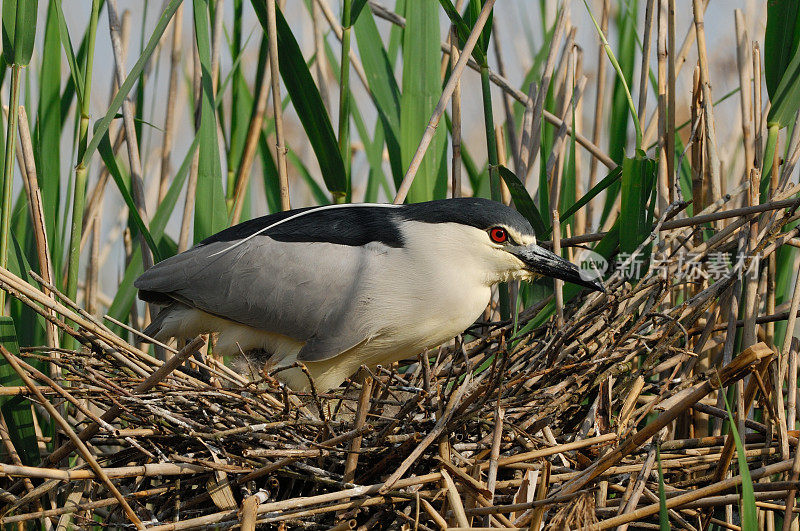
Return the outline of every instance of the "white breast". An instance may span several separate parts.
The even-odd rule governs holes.
[[[376,261],[382,268],[382,274],[373,274],[375,285],[366,288],[377,295],[368,304],[367,315],[376,321],[373,328],[392,341],[419,350],[437,345],[455,336],[475,321],[488,304],[494,279],[489,278],[481,257],[474,254],[475,246],[470,244],[474,238],[485,238],[485,233],[471,227],[453,224],[410,223],[403,227],[407,242],[404,247],[392,250]]]

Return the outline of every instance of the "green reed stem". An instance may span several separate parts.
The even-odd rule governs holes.
[[[348,201],[351,194],[350,171],[350,142],[349,138],[350,98],[349,82],[351,37],[351,9],[353,0],[343,0],[342,24],[341,57],[339,103],[338,140],[338,145],[345,168],[345,172],[347,179],[346,192],[344,196],[338,195],[333,199],[338,203]]]
[[[75,176],[73,192],[73,204],[68,261],[67,294],[70,299],[75,300],[77,295],[80,254],[80,243],[82,231],[82,221],[85,209],[86,189],[88,177],[88,162],[83,161],[88,142],[88,133],[90,122],[90,99],[92,80],[93,64],[100,0],[93,0],[88,32],[87,51],[84,72],[84,92],[81,104],[78,138],[78,149],[77,158],[79,162],[75,170]],[[74,340],[68,335],[65,339],[65,348],[70,348]]]
[[[9,108],[3,172],[2,215],[0,221],[0,264],[4,269],[8,265],[8,252],[10,237],[10,224],[12,205],[12,196],[14,169],[15,134],[17,127],[17,109],[19,105],[19,91],[22,67],[16,63],[12,67],[11,89],[9,100]],[[5,291],[0,291],[0,315],[5,315]]]
[[[629,88],[626,81],[620,65],[617,60],[606,37],[592,13],[587,1],[588,0],[584,0],[587,11],[603,44],[604,49],[618,76],[624,88],[629,108],[635,128],[636,134],[636,151],[642,150],[642,130]]]

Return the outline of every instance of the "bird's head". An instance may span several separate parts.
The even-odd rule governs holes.
[[[527,219],[514,209],[494,201],[476,198],[462,198],[407,205],[403,214],[406,219],[438,224],[447,223],[451,228],[448,232],[450,245],[463,246],[464,255],[470,257],[486,270],[490,282],[506,281],[514,279],[529,280],[542,276],[558,279],[598,291],[605,291],[603,285],[572,263],[538,245],[534,231]]]

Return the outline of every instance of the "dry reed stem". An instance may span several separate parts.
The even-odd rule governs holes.
[[[508,166],[507,162],[506,143],[504,129],[500,124],[495,125],[495,140],[499,165],[506,167]],[[501,191],[500,201],[506,205],[511,205],[512,199],[509,189],[502,177],[500,180],[500,193]]]
[[[276,162],[278,173],[281,207],[285,211],[291,208],[289,196],[289,190],[287,160],[287,149],[285,143],[285,137],[280,94],[280,78],[276,21],[276,6],[274,1],[267,1],[268,45],[269,63],[271,78],[273,109],[273,118],[275,122],[276,148]]]
[[[248,497],[242,502],[240,518],[241,523],[240,528],[244,531],[253,531],[256,529],[257,513],[257,509],[260,504],[266,502],[267,496],[262,491]]]
[[[35,519],[48,519],[55,516],[70,515],[76,512],[85,511],[111,506],[118,504],[118,500],[112,497],[81,504],[81,503],[72,504],[68,502],[62,507],[55,509],[42,510],[32,513],[0,517],[0,524],[8,524],[28,521]],[[132,498],[144,498],[149,496],[165,494],[169,491],[169,487],[159,487],[157,488],[143,490],[127,495]]]
[[[398,483],[407,470],[431,443],[435,441],[444,429],[447,423],[455,412],[455,409],[459,404],[472,382],[471,378],[465,378],[463,383],[459,387],[456,392],[452,394],[442,415],[434,427],[397,469],[381,486],[380,493],[384,494]]]
[[[92,220],[90,224],[91,230],[91,241],[89,261],[87,265],[86,272],[84,290],[84,296],[85,306],[88,313],[93,314],[98,313],[98,294],[100,290],[99,286],[100,268],[101,226],[102,210],[102,205],[98,210],[96,215]]]
[[[162,202],[168,190],[171,171],[171,158],[174,139],[175,121],[175,111],[177,107],[178,85],[182,55],[182,26],[183,4],[176,11],[170,23],[173,29],[170,53],[170,64],[165,121],[161,152],[161,160],[158,199],[159,204]]]
[[[550,204],[555,207],[559,204],[560,198],[561,182],[561,178],[563,171],[563,164],[566,157],[565,152],[567,145],[568,130],[567,123],[570,107],[580,101],[588,79],[584,75],[578,82],[569,99],[565,98],[562,108],[562,125],[557,131],[553,140],[552,151],[547,161],[545,170],[550,182]]]
[[[706,205],[707,193],[705,189],[704,173],[705,167],[704,145],[706,141],[703,124],[704,116],[702,112],[702,91],[700,87],[700,74],[699,67],[695,67],[693,77],[691,107],[691,122],[693,134],[690,142],[691,152],[691,169],[693,210],[704,210]],[[698,232],[695,237],[695,245],[702,245],[702,234]]]
[[[527,150],[529,155],[525,170],[521,175],[521,181],[525,184],[531,172],[533,163],[539,151],[541,139],[541,121],[543,113],[544,100],[549,89],[555,65],[556,53],[564,31],[567,10],[566,5],[560,11],[554,28],[548,53],[542,72],[542,78],[539,85],[540,89],[537,93],[535,101],[532,108],[532,123]]]
[[[583,158],[577,151],[574,155],[574,175],[575,197],[583,197],[587,190],[584,185]],[[576,80],[581,80],[585,78],[583,70],[583,51],[581,47],[576,45],[573,49],[573,58],[575,62],[571,88],[573,95],[576,90]],[[587,210],[581,209],[574,214],[574,229],[572,228],[573,222],[567,225],[567,236],[574,234],[584,234],[587,230]],[[574,101],[574,128],[576,132],[582,131],[584,127],[583,122],[584,109],[583,108],[583,97]],[[568,256],[572,259],[571,250],[568,250]]]
[[[452,151],[451,166],[451,183],[452,197],[456,198],[462,196],[462,158],[461,154],[462,132],[461,99],[461,82],[459,78],[456,82],[453,92],[451,107],[451,147]],[[452,29],[450,34],[451,50],[450,56],[451,64],[451,69],[455,69],[458,63],[460,56],[457,46],[458,40],[456,34],[456,30]],[[519,149],[515,152],[519,153]]]
[[[315,0],[315,2],[320,9],[337,39],[341,43],[343,34],[343,30],[337,18],[331,9],[326,0]],[[363,66],[359,58],[352,48],[349,54],[351,64],[367,94],[372,98],[372,94],[366,76]]]
[[[73,430],[68,422],[40,392],[35,384],[20,366],[15,356],[7,350],[4,346],[0,345],[0,353],[17,374],[36,396],[41,404],[47,411],[51,418],[55,421],[77,449],[81,457],[89,464],[96,476],[119,502],[131,522],[139,529],[144,529],[144,525],[116,487],[110,480],[86,445]]]
[[[672,47],[667,50],[669,55],[674,58],[674,77],[668,73],[669,78],[676,79],[686,61],[691,48],[695,41],[696,36],[695,25],[690,24],[677,55],[674,52],[674,43],[667,45]],[[658,117],[654,115],[651,118],[644,132],[643,139],[643,146],[651,145],[653,136],[656,132]],[[671,9],[673,19],[674,21],[674,0],[667,0]],[[703,13],[707,7],[710,0],[703,0],[702,7]],[[674,31],[670,31],[670,35],[674,38]],[[669,30],[669,18],[668,20],[668,32]]]
[[[622,510],[620,514],[625,514],[630,512],[636,508],[643,493],[645,487],[645,483],[649,477],[650,473],[655,462],[656,454],[656,447],[659,441],[655,440],[652,444],[641,470],[636,477],[630,497]],[[619,531],[626,531],[628,527],[627,523],[618,527]],[[631,476],[631,482],[633,482],[633,476]]]
[[[417,149],[412,159],[394,198],[394,204],[400,204],[404,202],[420,164],[431,141],[441,118],[460,78],[485,25],[492,10],[495,0],[488,0],[484,4],[461,53],[462,54],[452,71],[447,83],[426,127]]]
[[[671,408],[661,414],[644,428],[624,441],[619,447],[605,455],[601,460],[596,462],[584,472],[582,476],[571,481],[564,485],[558,493],[569,494],[581,489],[590,481],[606,470],[621,458],[628,454],[659,431],[683,412],[711,392],[735,381],[746,375],[747,369],[753,364],[772,353],[771,349],[761,342],[743,351],[719,372],[715,379],[709,379],[693,388],[691,392],[683,398]]]
[[[752,113],[753,106],[752,93],[753,74],[752,67],[753,63],[750,52],[750,44],[743,12],[737,8],[735,12],[735,20],[737,43],[737,60],[740,88],[740,104],[742,123],[743,142],[745,157],[745,175],[749,175],[754,163],[755,156],[754,147]]]
[[[508,80],[490,69],[488,69],[490,81],[519,102],[526,106],[530,103],[528,96],[512,86]],[[576,134],[576,141],[582,146],[594,157],[610,169],[616,168],[617,164],[594,143],[583,135]],[[379,7],[375,3],[370,3],[371,8],[376,16],[383,18],[400,27],[405,27],[405,19],[393,13],[389,14],[386,10]],[[541,112],[545,120],[556,127],[561,127],[564,122],[544,108]],[[467,62],[468,66],[476,71],[480,71],[480,67],[471,57]],[[441,46],[444,53],[450,53],[451,47],[449,43],[443,42]],[[572,134],[572,130],[569,126],[567,130],[568,134]]]
[[[789,383],[796,385],[797,381],[797,340],[793,337],[795,328],[798,306],[800,306],[800,279],[796,279],[789,312],[785,338],[780,354],[781,366],[782,368],[786,358],[791,357],[793,361],[793,372],[789,372]],[[795,489],[790,489],[785,500],[786,509],[784,517],[784,530],[788,530],[790,525],[796,525],[797,519],[792,512],[795,502]],[[800,450],[800,446],[796,446],[790,477],[790,481],[797,481],[800,476]],[[796,398],[796,389],[790,389],[789,404],[794,407]],[[794,415],[790,414],[793,423],[786,425],[794,429]],[[783,380],[780,376],[778,382],[782,384]]]
[[[134,121],[133,107],[129,98],[125,98],[122,105],[123,125],[126,133],[125,140],[128,147],[128,155],[130,167],[132,195],[138,212],[146,227],[150,224],[146,208],[139,148]],[[107,8],[115,68],[114,72],[117,83],[121,86],[125,80],[126,76],[120,33],[120,22],[117,13],[117,0],[108,0]],[[152,253],[147,244],[143,234],[139,234],[140,244],[142,252],[143,267],[147,271],[153,264]]]
[[[324,107],[330,111],[331,107],[330,102],[330,98],[327,87],[329,68],[325,52],[324,36],[322,32],[322,25],[320,21],[321,10],[318,2],[311,1],[311,15],[314,38],[315,60],[315,69],[316,81]]]
[[[645,12],[645,21],[644,30],[642,36],[642,62],[640,74],[638,104],[638,120],[640,124],[645,123],[646,111],[647,94],[649,82],[648,76],[650,72],[650,53],[652,40],[651,37],[651,32],[653,24],[654,12],[654,0],[647,0]]]
[[[441,473],[448,500],[452,509],[455,514],[455,519],[458,525],[462,527],[470,527],[470,524],[465,512],[463,503],[453,480],[446,470],[442,467]]]
[[[761,73],[761,54],[759,45],[757,41],[752,41],[753,79],[753,106],[752,110],[753,122],[755,128],[754,159],[753,166],[761,169],[763,161],[763,136],[764,128],[762,108]]]
[[[666,148],[668,181],[670,193],[670,203],[674,198],[673,194],[678,191],[675,164],[676,148],[675,144],[676,132],[676,79],[678,70],[676,66],[675,47],[675,0],[667,0],[667,30],[668,34],[667,47],[667,125]],[[709,3],[705,1],[704,8]]]
[[[102,205],[110,174],[107,167],[103,166],[91,192],[88,196],[82,224],[81,249],[82,251],[88,241],[89,227],[93,219],[97,217]],[[114,139],[112,143],[112,151],[116,154],[120,149],[125,138],[125,129],[120,125],[115,135],[113,130],[109,133],[109,137]]]
[[[511,99],[508,93],[502,91],[501,95],[505,117],[506,118],[504,127],[508,140],[514,162],[514,170],[519,175],[522,169],[517,131]],[[499,75],[503,77],[507,77],[503,57],[501,40],[495,38],[493,42],[498,70]],[[453,54],[458,54],[457,49],[457,39],[455,38],[455,29],[452,29],[450,44],[451,46],[451,52],[450,56],[452,66],[456,63],[459,58]],[[493,20],[493,30],[494,34],[498,34],[501,30],[496,19]],[[455,90],[460,91],[460,80]],[[454,92],[454,102],[456,97]]]
[[[691,502],[702,499],[710,495],[741,485],[743,476],[738,475],[733,477],[693,491],[667,499],[666,504],[667,508],[679,507]],[[607,529],[622,524],[635,521],[644,517],[659,513],[660,503],[655,503],[627,514],[603,520],[598,527],[592,529]],[[791,461],[782,461],[774,464],[750,471],[752,479],[756,479],[783,472],[791,468]]]
[[[596,145],[599,144],[604,125],[603,118],[605,106],[606,77],[607,63],[605,50],[602,41],[598,42],[597,59],[597,71],[595,93],[595,101],[594,120],[592,134],[592,143]],[[603,0],[600,25],[601,30],[604,34],[608,34],[608,26],[610,7],[610,0]],[[590,162],[590,167],[588,187],[591,190],[597,183],[598,158],[593,157]],[[586,211],[586,217],[588,221],[587,227],[594,227],[594,199],[587,204]]]
[[[658,143],[658,211],[663,212],[671,202],[672,189],[670,185],[671,177],[667,163],[667,140],[669,132],[667,115],[667,64],[668,60],[667,51],[667,9],[665,0],[659,0],[657,31],[657,85]],[[642,91],[646,85],[647,79],[643,71],[642,84]],[[639,121],[644,124],[644,118],[642,114]],[[640,106],[645,104],[640,97]]]
[[[556,325],[561,328],[564,324],[564,311],[563,288],[563,281],[554,278],[554,287],[556,310]],[[557,209],[553,209],[551,218],[553,230],[553,251],[556,255],[561,256],[561,246],[560,242],[561,234],[560,217]]]
[[[50,283],[53,277],[52,263],[46,230],[45,218],[36,170],[34,152],[29,127],[28,117],[24,106],[18,106],[18,121],[20,144],[23,154],[25,170],[23,174],[23,180],[28,183],[25,187],[33,228],[40,274]],[[47,344],[51,347],[58,347],[58,337],[55,326],[50,321],[46,321],[45,327]],[[49,290],[44,290],[44,295],[49,295]],[[59,375],[54,373],[55,378]]]
[[[236,173],[233,211],[230,225],[236,225],[240,220],[251,172],[258,146],[258,141],[262,133],[262,128],[271,86],[263,79],[257,95],[252,117],[249,123],[241,159]]]
[[[193,221],[199,164],[199,148],[193,155],[186,186],[186,193],[178,241],[178,252],[183,252],[189,248],[190,234]],[[192,71],[192,90],[194,105],[194,129],[196,135],[199,130],[200,125],[201,93],[202,76],[200,60],[195,37],[192,47],[193,66]]]
[[[787,401],[787,420],[786,418],[787,429],[795,430],[797,412],[796,408],[797,404],[797,380],[798,362],[797,357],[800,344],[796,338],[793,338],[788,353],[788,379],[787,384],[788,388]],[[796,319],[797,312],[792,313]],[[792,315],[791,310],[788,315]],[[786,330],[791,330],[788,326]]]
[[[519,148],[521,169],[517,171],[518,175],[522,175],[523,168],[527,172],[528,165],[533,163],[536,158],[537,154],[530,151],[533,122],[534,103],[536,99],[536,93],[537,89],[535,83],[531,82],[528,88],[527,101],[523,115],[522,124],[522,131],[520,137],[520,144]]]
[[[428,500],[424,498],[420,500],[423,508],[426,512],[437,525],[439,525],[440,529],[447,529],[448,527],[447,521],[441,516],[431,504]]]
[[[366,420],[373,388],[373,379],[367,375],[362,384],[362,388],[359,398],[353,429],[358,430],[362,428]],[[353,481],[358,463],[359,454],[361,447],[362,439],[360,435],[351,439],[349,451],[346,458],[343,476],[343,481],[349,483]]]
[[[711,198],[712,202],[722,196],[722,186],[716,134],[711,84],[704,26],[704,7],[701,0],[693,0],[694,27],[696,31],[700,70],[700,80],[704,98],[705,132],[708,139],[706,150],[710,172]]]
[[[94,220],[100,218],[107,184],[110,173],[107,167],[103,165],[97,180],[86,202],[82,224],[80,247],[82,252],[89,239],[90,233],[94,239],[94,232],[93,228]],[[120,38],[122,46],[122,54],[123,64],[127,59],[128,48],[130,33],[130,13],[127,9],[122,15]],[[109,128],[108,135],[112,145],[112,151],[115,155],[121,147],[124,140],[125,130],[123,125],[112,124]],[[112,76],[109,91],[108,103],[110,104],[118,90],[117,76]],[[146,82],[149,64],[143,75],[142,83]],[[99,268],[102,261],[99,256],[95,265]],[[119,214],[125,214],[123,209]]]
[[[757,335],[755,320],[758,303],[758,278],[757,263],[754,261],[746,272],[742,272],[745,276],[745,286],[743,298],[744,314],[744,325],[742,333],[742,347],[746,348],[755,343]],[[750,186],[748,200],[750,208],[759,204],[759,195],[760,172],[754,167],[749,174]],[[753,256],[758,244],[758,221],[756,217],[750,220],[747,247],[747,256]]]
[[[489,465],[487,475],[486,487],[488,491],[488,499],[493,502],[497,478],[498,462],[500,451],[500,447],[502,440],[503,427],[505,414],[504,410],[500,406],[500,401],[498,396],[497,404],[495,411],[495,425],[492,437],[492,442],[489,459]],[[488,524],[488,520],[483,523]]]
[[[157,384],[162,381],[174,371],[187,359],[204,345],[205,341],[201,338],[197,337],[186,345],[181,351],[170,358],[154,372],[133,389],[133,394],[141,394],[147,392]],[[55,450],[47,458],[46,463],[56,463],[68,455],[74,448],[71,443],[67,443]],[[81,440],[87,440],[96,434],[100,427],[96,422],[88,426],[81,431],[77,437]],[[116,418],[121,412],[121,408],[114,406],[99,417],[105,422],[110,422]]]
[[[792,345],[795,340],[793,332],[797,321],[798,310],[800,309],[800,273],[799,273],[795,280],[795,285],[792,294],[790,305],[787,314],[787,323],[786,332],[782,346],[779,352],[779,366],[780,368],[779,381],[783,382],[786,373],[788,369],[789,360],[792,356]],[[793,421],[790,425],[794,430]],[[796,383],[796,373],[794,377]],[[790,373],[790,381],[792,376]]]
[[[756,205],[708,213],[681,219],[676,219],[664,222],[660,230],[667,231],[679,228],[694,226],[725,219],[738,218],[743,224],[748,221],[750,216],[764,212],[794,208],[797,203],[797,199],[782,199]],[[562,239],[562,247],[578,245],[601,240],[608,232],[598,232]],[[553,244],[548,241],[542,241],[541,244],[548,246]]]
[[[374,484],[355,487],[334,492],[262,504],[258,508],[258,514],[278,512],[290,509],[299,509],[321,504],[339,501],[345,499],[377,494],[383,484]],[[176,531],[184,529],[192,529],[202,525],[211,525],[226,521],[236,517],[236,511],[221,511],[210,515],[188,519],[180,522],[151,527],[151,531]],[[432,473],[416,477],[398,480],[394,487],[398,489],[415,485],[421,485],[439,481],[442,477],[441,473]],[[357,500],[334,506],[323,507],[324,512],[344,509],[356,506],[363,506],[368,500]],[[376,503],[385,503],[386,497],[382,495],[371,499]],[[295,513],[299,516],[309,514],[305,513]],[[402,499],[389,496],[394,500]]]
[[[14,445],[4,414],[0,410],[0,437],[5,448],[6,454],[11,461],[13,465],[19,467],[23,466],[21,459]],[[26,491],[29,493],[35,489],[30,477],[26,476],[23,480]],[[39,502],[37,509],[41,510],[41,502]]]

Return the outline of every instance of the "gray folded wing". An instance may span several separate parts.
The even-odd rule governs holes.
[[[365,246],[350,246],[328,243],[278,242],[262,235],[232,246],[236,241],[220,241],[198,246],[157,264],[137,279],[134,285],[140,290],[162,294],[213,314],[266,331],[282,334],[307,343],[307,347],[297,358],[306,361],[327,359],[355,346],[373,335],[364,319],[360,318],[365,301],[360,295],[360,281],[369,263],[367,257],[377,244]]]

